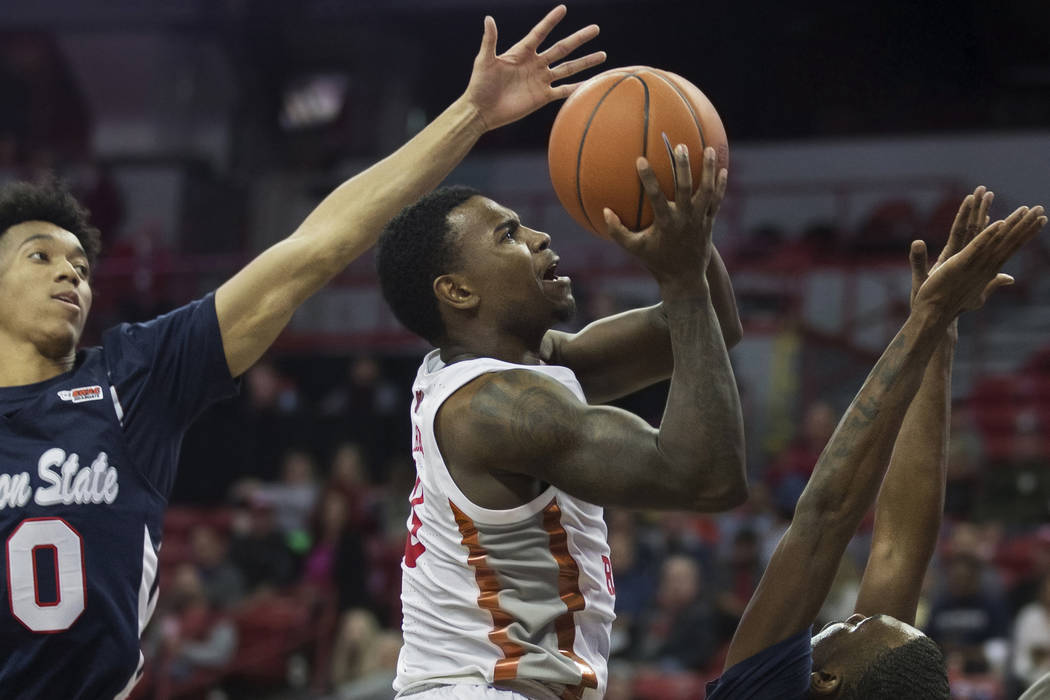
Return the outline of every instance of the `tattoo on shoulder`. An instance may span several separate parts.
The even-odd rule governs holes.
[[[482,418],[494,439],[509,442],[512,446],[525,448],[529,451],[550,452],[560,450],[570,445],[574,438],[579,420],[578,413],[549,388],[526,376],[521,372],[505,372],[489,376],[471,399],[470,408],[477,416]]]

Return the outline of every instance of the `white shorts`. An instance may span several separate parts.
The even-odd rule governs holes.
[[[487,685],[461,684],[449,684],[431,688],[417,692],[405,694],[400,694],[396,697],[405,700],[531,700],[527,696],[508,690],[497,689]]]

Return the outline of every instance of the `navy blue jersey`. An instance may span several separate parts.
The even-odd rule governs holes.
[[[801,632],[777,643],[727,669],[720,678],[707,684],[707,700],[802,700],[808,694],[812,665],[811,630],[807,628]]]
[[[193,418],[210,403],[235,392],[223,351],[212,295],[145,324],[124,324],[105,333],[101,347],[78,351],[73,370],[45,382],[26,386],[0,388],[0,542],[5,545],[0,583],[0,698],[113,698],[127,695],[142,671],[139,638],[156,602],[157,553],[160,545],[163,510],[174,479],[182,437]]]

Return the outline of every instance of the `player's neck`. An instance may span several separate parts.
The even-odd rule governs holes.
[[[29,342],[12,342],[0,333],[0,387],[21,386],[46,381],[72,369],[75,361],[75,350],[71,349],[66,355],[58,358],[49,357],[42,354],[36,346]]]
[[[518,337],[504,333],[499,333],[492,330],[483,330],[475,332],[472,328],[472,332],[450,339],[440,346],[441,358],[446,364],[459,361],[485,357],[518,364],[541,364],[540,345],[542,338],[534,343],[527,342]]]

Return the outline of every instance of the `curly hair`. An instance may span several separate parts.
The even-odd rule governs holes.
[[[0,238],[12,227],[27,221],[46,221],[72,233],[79,241],[92,265],[96,262],[101,249],[100,231],[89,223],[89,213],[57,179],[49,178],[38,183],[16,181],[0,186]]]
[[[888,649],[878,654],[855,683],[847,683],[838,700],[948,700],[950,694],[944,657],[938,645],[928,637],[924,636],[912,640],[898,647]]]
[[[399,321],[409,330],[436,346],[444,339],[445,329],[433,289],[433,282],[437,277],[450,271],[458,258],[458,249],[452,241],[448,215],[452,210],[480,192],[464,185],[438,188],[405,208],[386,225],[378,242],[375,261],[383,297]]]

